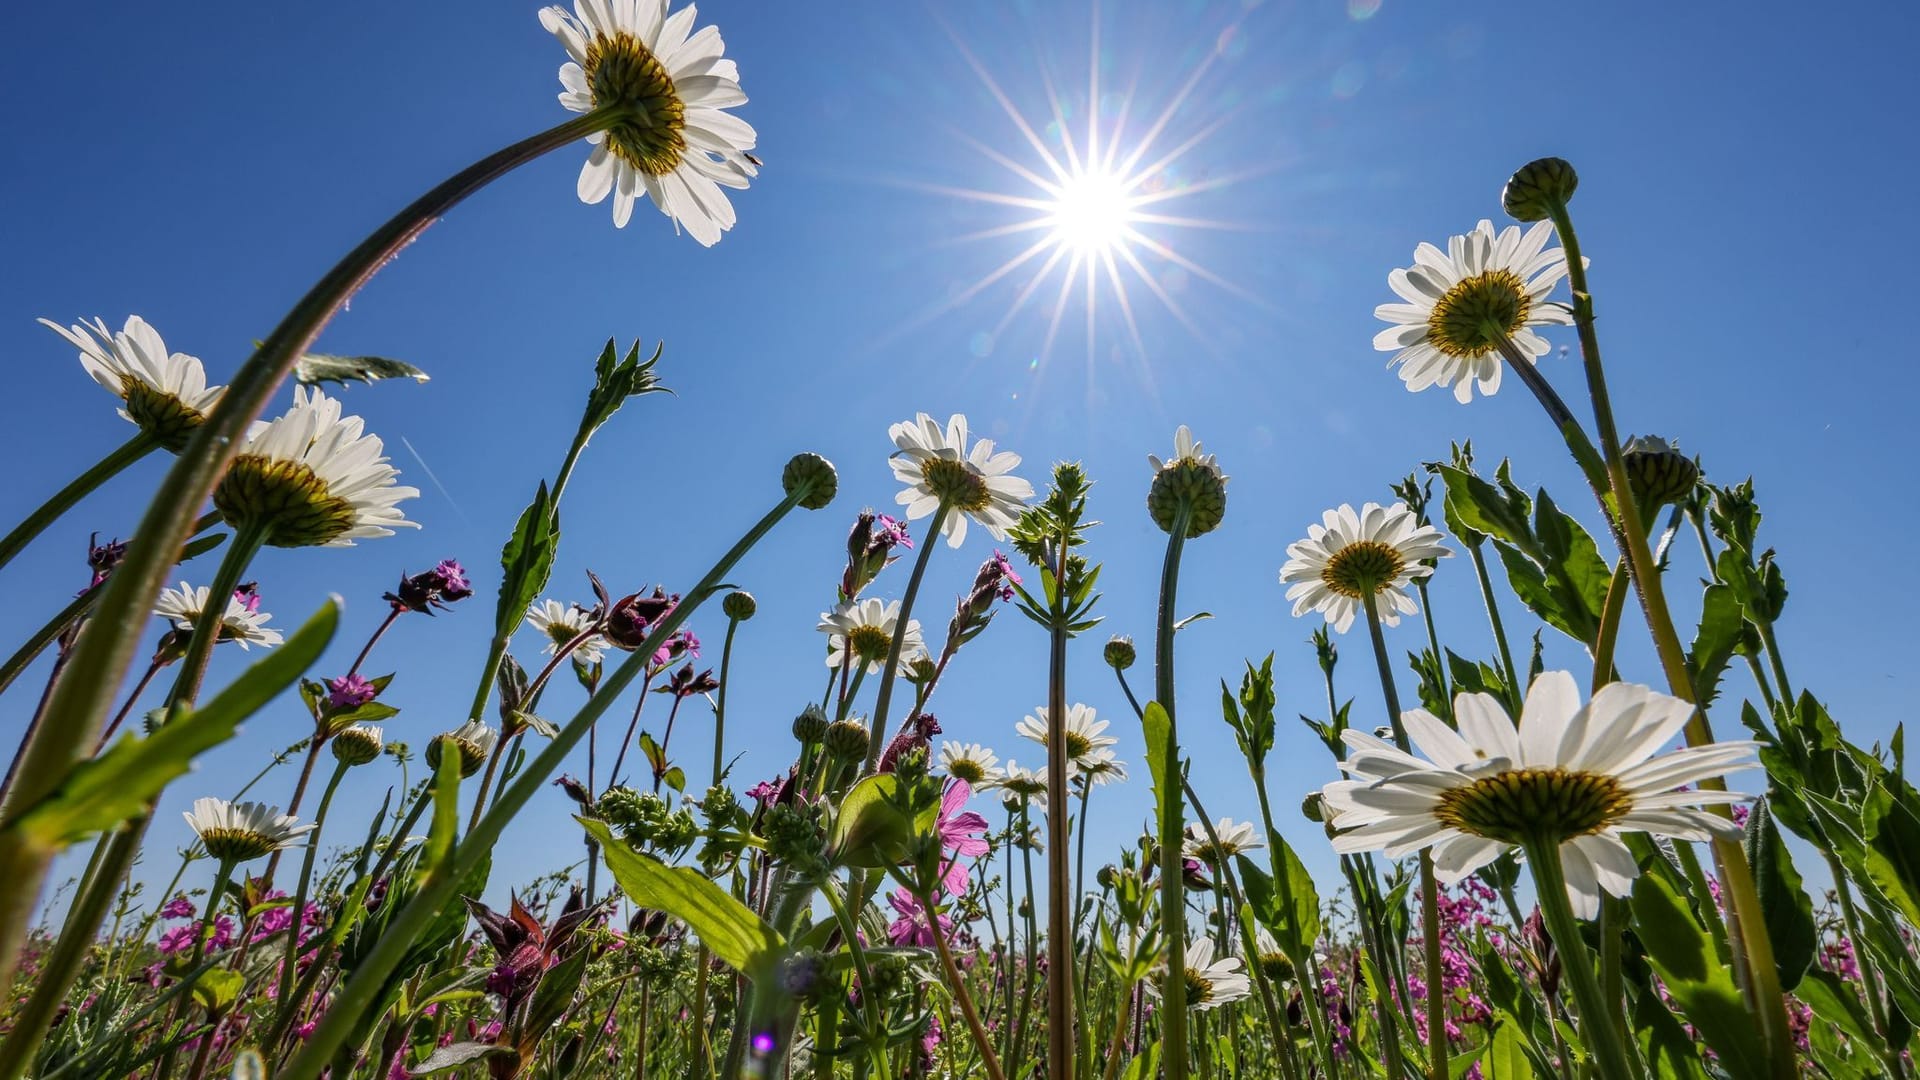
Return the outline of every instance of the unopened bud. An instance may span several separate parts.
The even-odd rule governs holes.
[[[723,599],[722,606],[723,613],[730,619],[736,621],[745,621],[751,619],[757,611],[756,599],[750,593],[743,591],[735,591],[730,593]]]
[[[859,721],[850,719],[831,723],[826,729],[822,737],[823,744],[830,755],[843,760],[863,759],[870,749],[871,737],[865,725]]]
[[[1677,446],[1658,436],[1636,436],[1628,440],[1623,450],[1623,458],[1631,491],[1641,507],[1650,510],[1684,499],[1693,489],[1699,478],[1699,466],[1679,450]]]
[[[382,730],[379,726],[360,724],[349,726],[334,734],[331,743],[332,751],[337,760],[347,767],[363,765],[377,760],[384,746]]]
[[[820,740],[828,731],[830,723],[818,704],[810,704],[793,720],[792,729],[794,737],[803,744],[809,745]]]
[[[1130,636],[1113,636],[1104,648],[1104,661],[1117,671],[1123,672],[1131,667],[1137,659],[1137,650]]]
[[[1530,162],[1514,173],[1502,190],[1501,200],[1504,211],[1519,222],[1534,222],[1550,218],[1553,208],[1564,207],[1570,200],[1578,184],[1577,173],[1569,162],[1556,157],[1547,157]]]
[[[816,510],[824,507],[832,502],[837,493],[837,474],[831,463],[820,455],[808,452],[795,455],[785,466],[782,478],[783,489],[789,496],[799,492],[798,505],[805,509]]]

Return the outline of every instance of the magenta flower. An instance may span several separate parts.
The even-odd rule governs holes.
[[[166,920],[173,920],[191,918],[196,914],[196,910],[191,900],[183,894],[175,897],[162,907],[159,912],[159,918]]]
[[[978,813],[962,810],[972,794],[970,785],[961,780],[952,780],[945,790],[937,821],[937,827],[943,849],[954,855],[945,868],[942,886],[947,893],[958,894],[966,890],[969,871],[956,857],[976,857],[987,854],[991,849],[983,834],[990,828],[988,822]]]
[[[933,926],[928,917],[928,910],[913,896],[904,890],[897,890],[889,896],[889,903],[900,915],[888,927],[889,940],[897,946],[933,947],[935,942]],[[952,923],[948,916],[941,914],[937,916],[942,934],[951,933]]]
[[[350,674],[325,681],[329,691],[329,708],[336,711],[350,710],[371,702],[379,692],[371,681],[357,674]]]

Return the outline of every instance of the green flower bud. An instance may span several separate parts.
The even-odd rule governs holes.
[[[751,619],[757,611],[757,602],[750,593],[743,591],[735,591],[730,593],[723,599],[722,606],[723,613],[730,619],[736,621],[745,621]]]
[[[823,743],[829,755],[842,760],[864,759],[870,747],[871,737],[865,725],[856,719],[832,722],[823,733]]]
[[[1154,476],[1147,502],[1153,522],[1164,531],[1171,532],[1178,512],[1183,505],[1190,509],[1186,536],[1192,538],[1213,531],[1222,521],[1226,507],[1225,478],[1218,468],[1192,459],[1183,459],[1168,463]]]
[[[828,731],[830,722],[817,704],[810,703],[792,722],[792,731],[795,738],[804,745],[810,745],[820,740]]]
[[[1631,437],[1622,451],[1631,491],[1641,507],[1648,510],[1682,500],[1692,491],[1699,478],[1699,465],[1679,451],[1678,446],[1655,436]]]
[[[498,735],[486,725],[470,720],[454,731],[435,736],[429,743],[425,755],[429,767],[437,771],[442,755],[449,747],[459,755],[461,778],[470,778],[482,768],[496,745]]]
[[[805,509],[816,510],[824,507],[832,502],[837,493],[837,474],[831,463],[820,455],[808,452],[795,455],[785,466],[782,478],[783,489],[789,496],[802,491],[797,504]]]
[[[1577,174],[1572,165],[1563,159],[1548,157],[1530,162],[1512,175],[1502,191],[1501,200],[1504,211],[1518,221],[1533,222],[1548,219],[1553,208],[1566,206],[1578,185]]]
[[[1116,635],[1109,640],[1104,649],[1104,661],[1117,671],[1126,671],[1136,662],[1137,650],[1130,636]]]
[[[350,726],[336,733],[331,741],[332,752],[338,761],[349,767],[367,764],[377,760],[383,749],[383,730],[377,726],[360,724]]]

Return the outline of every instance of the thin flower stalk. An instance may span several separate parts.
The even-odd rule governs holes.
[[[910,616],[935,543],[952,511],[943,501],[933,512],[901,601],[894,635],[887,654],[870,724],[870,742],[863,774],[870,774],[876,769],[885,746],[889,708],[909,627],[913,625]]]
[[[1162,569],[1155,644],[1155,700],[1165,712],[1169,722],[1161,769],[1169,785],[1181,772],[1174,704],[1174,642],[1178,581],[1181,556],[1193,511],[1184,501],[1174,512]],[[1172,791],[1161,792],[1158,821],[1160,853],[1160,911],[1162,940],[1171,957],[1186,939],[1182,847],[1181,795]],[[1161,1054],[1165,1080],[1184,1080],[1189,1071],[1186,986],[1184,978],[1169,976],[1162,991]]]
[[[0,538],[0,568],[4,567],[43,531],[94,490],[161,446],[159,441],[143,431],[121,445],[49,498],[3,538]]]
[[[992,1048],[990,1036],[979,1016],[971,995],[950,951],[931,892],[920,892],[918,900],[927,912],[931,936],[946,979],[946,986],[952,994],[966,1021],[971,1035],[981,1056],[983,1066],[990,1080],[1005,1080],[1001,1065]]]

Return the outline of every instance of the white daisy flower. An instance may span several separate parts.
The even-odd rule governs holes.
[[[1082,703],[1075,703],[1068,706],[1063,726],[1068,760],[1077,766],[1090,759],[1095,754],[1117,744],[1117,738],[1101,734],[1110,726],[1108,721],[1098,719],[1092,707]],[[1016,725],[1016,733],[1045,746],[1048,742],[1048,708],[1036,707],[1033,712]]]
[[[429,742],[425,756],[430,769],[438,770],[443,747],[449,746],[460,755],[462,778],[469,777],[480,770],[494,751],[498,742],[498,733],[483,722],[470,719],[456,729],[436,736]]]
[[[213,494],[214,504],[230,524],[265,526],[268,544],[279,547],[352,546],[353,539],[393,535],[393,527],[419,527],[406,519],[396,504],[419,495],[418,489],[393,483],[399,474],[384,455],[382,439],[365,433],[361,417],[342,417],[340,403],[317,389],[295,387],[293,408],[273,421],[255,421],[242,448]]]
[[[901,602],[869,599],[841,603],[831,612],[822,613],[817,629],[829,635],[829,650],[825,665],[838,669],[846,652],[850,649],[857,661],[865,664],[866,674],[878,674],[883,668],[898,624]],[[919,621],[909,619],[902,644],[900,667],[904,673],[914,657],[926,655]]]
[[[1471,233],[1451,237],[1447,253],[1424,241],[1415,251],[1413,267],[1391,271],[1389,286],[1407,302],[1378,305],[1375,317],[1394,325],[1375,336],[1375,350],[1396,352],[1388,367],[1396,366],[1409,391],[1450,385],[1461,404],[1471,402],[1475,382],[1484,396],[1497,392],[1503,366],[1497,342],[1510,338],[1518,352],[1533,362],[1550,351],[1549,343],[1532,329],[1539,326],[1573,324],[1569,307],[1545,299],[1567,271],[1564,249],[1546,246],[1555,234],[1551,222],[1541,221],[1523,234],[1519,226],[1508,226],[1496,235],[1491,221],[1482,220]]]
[[[982,744],[947,741],[940,746],[937,764],[939,770],[951,777],[966,782],[977,791],[995,786],[1003,779],[1005,774],[999,767],[997,754]]]
[[[1024,803],[1044,812],[1047,805],[1047,784],[1044,770],[1038,771],[1019,766],[1013,759],[1009,758],[1006,763],[1003,776],[997,785],[1003,794],[1003,803],[1014,809]]]
[[[1182,966],[1188,1007],[1197,1011],[1203,1011],[1248,998],[1251,993],[1251,985],[1247,975],[1243,972],[1240,958],[1232,956],[1215,957],[1212,939],[1200,937],[1189,944],[1185,950]],[[1158,978],[1147,981],[1146,989],[1157,997],[1163,996],[1161,982],[1169,975],[1164,963],[1159,967]]]
[[[244,650],[255,644],[267,647],[283,644],[283,634],[267,625],[271,618],[270,613],[257,610],[257,600],[244,601],[237,595],[229,595],[223,612],[218,640],[236,642]],[[154,614],[171,622],[176,630],[190,634],[208,604],[209,586],[193,587],[184,581],[175,589],[165,589],[155,601]]]
[[[1198,823],[1187,825],[1183,850],[1186,856],[1216,867],[1226,858],[1265,846],[1251,823],[1236,823],[1228,818],[1221,818],[1216,824],[1214,830],[1219,840],[1218,849],[1208,836],[1204,827]]]
[[[1096,786],[1125,782],[1129,778],[1125,764],[1117,759],[1113,750],[1104,748],[1092,752],[1073,762],[1073,779]]]
[[[1402,502],[1386,508],[1370,501],[1357,513],[1349,503],[1323,514],[1322,524],[1310,526],[1307,538],[1288,546],[1289,561],[1280,570],[1280,582],[1291,585],[1285,596],[1294,603],[1293,616],[1319,610],[1336,631],[1345,632],[1364,609],[1364,597],[1374,595],[1380,619],[1388,626],[1397,625],[1401,614],[1412,614],[1419,609],[1405,587],[1432,571],[1422,560],[1451,556],[1451,552],[1440,544],[1441,534],[1431,526],[1420,526],[1416,515]]]
[[[596,624],[592,613],[576,604],[568,604],[549,598],[532,607],[527,614],[527,623],[548,640],[543,652],[553,655]],[[594,634],[581,643],[571,654],[573,659],[580,663],[590,666],[603,660],[606,640],[598,634]]]
[[[296,825],[296,817],[281,813],[279,808],[256,802],[233,803],[219,798],[205,797],[196,800],[191,811],[182,812],[187,824],[196,832],[209,855],[218,860],[237,863],[261,857],[290,846],[315,828],[314,824]]]
[[[207,385],[202,361],[184,353],[169,353],[159,334],[139,316],[130,316],[119,333],[111,332],[101,318],[64,327],[44,318],[39,320],[78,349],[82,368],[100,385],[123,400],[122,417],[142,428],[165,448],[177,452],[220,399],[225,387]]]
[[[578,193],[583,202],[596,205],[612,194],[615,225],[624,228],[637,199],[645,197],[704,246],[713,246],[735,223],[735,210],[722,188],[745,189],[758,170],[750,151],[757,143],[753,127],[723,110],[746,103],[734,61],[723,58],[724,45],[717,27],[693,28],[697,10],[690,4],[668,16],[666,0],[576,0],[573,13],[555,5],[540,13],[541,24],[559,39],[572,58],[558,70],[563,89],[558,99],[569,110],[585,114],[597,108],[625,108],[627,113],[607,130],[587,136],[594,147],[579,176]]]
[[[1394,859],[1431,846],[1436,876],[1446,886],[1456,883],[1508,850],[1530,843],[1557,843],[1573,909],[1583,919],[1596,914],[1601,893],[1626,896],[1639,869],[1620,834],[1637,831],[1691,842],[1738,836],[1738,827],[1700,806],[1744,801],[1744,793],[1681,789],[1710,778],[1754,766],[1754,743],[1739,740],[1657,753],[1690,720],[1694,705],[1635,684],[1609,683],[1583,708],[1571,673],[1545,672],[1530,686],[1518,729],[1494,696],[1464,693],[1455,698],[1456,731],[1422,708],[1402,713],[1404,726],[1422,758],[1353,728],[1342,734],[1352,752],[1342,767],[1354,778],[1328,785],[1322,793],[1338,833],[1331,842],[1338,853],[1381,850]]]
[[[893,424],[889,433],[897,448],[890,461],[896,479],[908,486],[896,496],[896,502],[905,507],[909,521],[930,516],[944,503],[949,509],[941,530],[951,548],[963,543],[970,519],[979,523],[996,540],[1006,540],[1006,530],[1017,523],[1034,491],[1030,483],[1010,473],[1022,461],[1019,455],[1007,451],[995,452],[993,441],[982,439],[969,446],[967,420],[963,414],[953,414],[944,429],[926,413],[919,413],[914,420]]]

